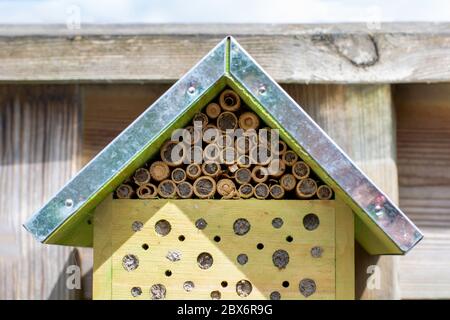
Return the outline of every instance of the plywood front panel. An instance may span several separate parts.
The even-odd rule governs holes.
[[[136,299],[152,299],[151,287],[156,284],[163,284],[166,290],[166,299],[211,299],[211,295],[220,292],[221,299],[237,299],[244,298],[237,294],[236,284],[242,280],[248,280],[252,287],[247,299],[268,299],[273,291],[279,292],[282,299],[306,299],[299,291],[299,284],[302,279],[313,279],[316,285],[316,291],[307,299],[335,299],[335,201],[302,201],[290,200],[282,201],[234,200],[152,200],[148,201],[130,200],[113,200],[111,233],[112,241],[112,299],[133,299],[131,292],[132,287],[139,287],[143,293]],[[274,252],[281,249],[289,254],[289,261],[285,268],[279,268],[274,265],[273,258]],[[240,218],[245,218],[250,224],[250,230],[244,235],[236,235],[233,226],[235,221]],[[319,226],[311,231],[305,229],[302,218],[309,213],[314,213],[319,219]],[[128,255],[133,255],[138,259],[139,265],[135,270],[125,271],[123,264],[123,258]],[[204,252],[209,253],[213,259],[212,266],[206,270],[199,267],[198,256]],[[158,235],[154,226],[161,220],[169,221],[171,227],[170,232],[165,236]],[[319,258],[311,256],[311,248],[320,246],[323,252]],[[272,226],[272,220],[280,216],[284,223],[279,229]],[[205,229],[199,230],[196,226],[196,221],[202,218],[208,223]],[[237,257],[241,254],[247,254],[248,262],[242,265],[237,262]],[[186,281],[192,281],[194,288],[189,292],[182,286]],[[143,225],[141,231],[133,231],[133,225],[140,221]],[[179,256],[180,261],[171,261],[167,255]]]

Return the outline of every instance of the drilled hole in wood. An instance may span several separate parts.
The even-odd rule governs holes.
[[[217,291],[212,291],[210,295],[210,297],[214,300],[219,300],[221,299],[221,295],[220,291],[219,291],[215,290]]]
[[[272,258],[273,264],[279,269],[285,269],[289,262],[289,255],[287,251],[280,249],[278,250],[277,250],[273,253]]]
[[[302,279],[299,284],[299,290],[302,295],[306,297],[308,297],[315,293],[316,289],[316,285],[314,280],[310,279]]]
[[[154,284],[156,285],[152,285],[150,289],[150,294],[152,298],[152,300],[161,300],[165,298],[166,296],[166,288],[164,285],[160,284]]]
[[[183,242],[185,240],[185,236],[184,235],[180,235],[178,238],[179,241]]]
[[[132,271],[138,268],[139,264],[139,260],[138,260],[137,256],[136,256],[132,254],[127,254],[129,255],[125,255],[122,260],[122,264],[123,268],[127,271]]]
[[[214,239],[215,242],[220,242],[221,241],[221,237],[219,236],[215,236]]]
[[[89,218],[89,220],[87,220],[87,224],[90,225],[92,224],[92,222]]]
[[[139,221],[135,221],[133,222],[131,227],[134,232],[136,232],[141,231],[141,230],[143,227],[143,223]]]
[[[155,232],[160,235],[163,236],[165,236],[169,234],[171,230],[171,226],[169,222],[166,220],[159,220],[155,225]]]
[[[142,289],[139,287],[133,287],[131,290],[131,294],[133,297],[137,297],[141,295],[142,293]]]
[[[172,271],[170,270],[166,270],[165,272],[165,276],[170,277],[172,275]]]
[[[258,250],[262,250],[264,248],[264,244],[260,243],[258,243],[256,247],[257,247]]]
[[[195,287],[194,282],[190,281],[185,281],[183,285],[183,289],[187,292],[191,292]]]
[[[142,245],[142,249],[147,250],[149,249],[149,245],[145,243],[143,244]]]
[[[273,291],[270,295],[270,300],[280,300],[281,298],[281,294],[277,291]]]
[[[251,226],[250,225],[249,221],[243,218],[239,218],[234,222],[233,227],[234,233],[241,236],[247,234],[249,231]]]
[[[282,285],[284,288],[288,288],[290,284],[288,281],[284,281],[283,280]]]
[[[312,213],[308,214],[303,218],[303,224],[306,230],[310,231],[314,230],[319,226],[320,222],[318,216]]]
[[[286,241],[288,242],[292,242],[293,241],[293,237],[289,235],[289,236],[286,237]]]
[[[200,218],[196,220],[195,225],[199,230],[202,230],[206,228],[207,227],[207,223],[205,219],[201,218]]]
[[[311,256],[315,258],[319,258],[321,257],[323,253],[323,249],[321,247],[317,246],[316,246],[311,249]]]
[[[272,226],[277,229],[278,229],[282,227],[284,222],[282,218],[277,217],[272,220]]]
[[[225,288],[228,286],[228,282],[226,281],[222,281],[221,284],[222,287]]]
[[[241,265],[245,265],[248,261],[248,257],[247,255],[242,253],[237,256],[237,262]]]
[[[236,287],[236,293],[241,297],[245,297],[249,296],[252,291],[252,284],[247,280],[241,280],[237,282]]]
[[[208,269],[212,266],[213,262],[213,258],[210,253],[204,252],[200,254],[199,254],[197,258],[198,266],[202,269]]]

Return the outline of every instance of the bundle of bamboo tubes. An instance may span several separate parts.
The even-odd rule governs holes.
[[[319,179],[307,164],[300,159],[297,153],[289,148],[281,139],[273,140],[273,131],[262,129],[268,129],[260,118],[246,106],[237,93],[230,89],[226,89],[200,112],[196,113],[183,132],[183,141],[166,141],[160,149],[159,155],[137,170],[116,189],[115,197],[121,199],[135,199],[172,198],[187,199],[191,198],[208,199],[315,199],[328,200],[333,198],[333,190]],[[241,135],[230,134],[230,130],[240,131]]]

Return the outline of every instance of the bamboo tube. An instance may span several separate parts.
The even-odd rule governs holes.
[[[209,144],[212,143],[216,143],[221,135],[221,133],[219,129],[214,125],[209,123],[203,131],[203,141]]]
[[[222,134],[218,137],[216,145],[217,144],[221,149],[223,149],[227,147],[232,147],[233,145],[233,137],[229,135],[225,134]]]
[[[212,119],[216,119],[222,111],[220,105],[216,103],[211,103],[206,107],[206,111],[205,111],[207,116]]]
[[[201,138],[201,134],[195,130],[194,126],[187,126],[185,129],[187,134],[183,134],[183,142],[190,145],[198,143]]]
[[[268,180],[268,171],[266,167],[260,166],[258,165],[254,167],[251,174],[252,179],[257,183],[262,183]]]
[[[294,163],[292,167],[292,173],[298,180],[304,179],[308,177],[310,173],[310,168],[305,162],[301,161],[298,161]]]
[[[188,178],[194,180],[200,177],[201,173],[202,173],[200,165],[196,163],[192,163],[188,165],[186,169],[186,174]]]
[[[205,128],[208,124],[208,122],[209,120],[207,115],[203,113],[199,112],[193,116],[192,123],[195,124],[195,122],[200,122],[202,123],[202,127]]]
[[[256,129],[258,128],[260,124],[259,117],[255,114],[252,112],[245,112],[239,116],[239,127],[243,129],[243,130]]]
[[[202,147],[198,145],[194,145],[190,147],[189,151],[186,155],[186,157],[185,159],[187,163],[201,163],[203,160],[203,151],[204,151]]]
[[[236,191],[236,187],[234,183],[231,179],[222,179],[217,182],[217,191],[220,195],[224,197],[228,197],[233,196]]]
[[[153,163],[152,163],[149,169],[150,174],[152,179],[159,182],[164,180],[168,178],[170,174],[170,170],[167,164],[161,161],[157,161]]]
[[[136,192],[138,197],[141,199],[148,199],[155,198],[157,195],[157,190],[158,190],[156,186],[150,183],[140,185]]]
[[[219,159],[221,155],[221,148],[216,144],[210,144],[206,146],[203,151],[203,157],[204,161],[215,161]]]
[[[294,151],[290,150],[288,150],[282,155],[282,159],[284,162],[286,166],[291,166],[298,160],[298,156],[297,155]]]
[[[170,166],[177,166],[183,163],[184,158],[186,154],[186,148],[184,144],[176,141],[171,141],[169,140],[161,147],[160,152],[161,159]]]
[[[184,169],[180,168],[175,168],[172,172],[171,177],[174,182],[178,184],[186,180],[186,173]]]
[[[281,140],[279,140],[276,149],[273,145],[272,148],[272,153],[275,155],[283,155],[287,150],[287,146],[285,142]]]
[[[332,189],[328,186],[326,185],[322,185],[320,186],[319,186],[316,193],[319,199],[322,200],[328,200],[332,198],[333,193]]]
[[[316,182],[312,179],[311,178],[307,178],[299,181],[296,187],[296,194],[299,198],[304,199],[310,198],[314,196],[316,194],[317,190],[317,186]]]
[[[193,187],[190,182],[184,181],[177,185],[176,192],[179,197],[183,199],[187,199],[192,197],[193,193]]]
[[[271,161],[273,157],[270,150],[265,146],[263,144],[259,144],[259,145],[253,147],[250,151],[249,157],[250,157],[252,163],[258,164],[261,165],[268,165]]]
[[[259,143],[267,145],[271,145],[272,141],[272,129],[269,127],[264,127],[259,130],[258,131],[258,139]]]
[[[239,169],[238,169],[235,175],[235,179],[237,183],[242,184],[249,184],[252,178],[252,172],[247,168],[241,168]]]
[[[286,167],[283,161],[279,159],[274,159],[269,163],[268,168],[268,172],[272,177],[276,177],[277,178],[283,175],[286,169]]]
[[[285,174],[281,177],[280,181],[280,185],[284,188],[283,189],[287,191],[291,191],[295,189],[297,183],[294,175],[290,174]]]
[[[251,162],[249,156],[247,155],[242,155],[237,158],[237,165],[242,168],[249,168],[251,166]]]
[[[220,160],[221,162],[227,165],[231,165],[235,163],[236,162],[235,155],[235,149],[231,147],[227,147],[223,149],[222,150]]]
[[[248,155],[250,150],[250,137],[246,136],[240,136],[242,137],[238,137],[236,140],[235,146],[238,153],[238,154],[243,155]]]
[[[150,174],[150,172],[145,168],[139,168],[135,171],[134,176],[134,182],[139,185],[141,185],[145,184],[149,182],[151,177]]]
[[[276,184],[270,187],[270,195],[275,199],[282,199],[284,196],[285,192],[283,188],[280,185]]]
[[[130,185],[126,184],[121,184],[116,190],[116,194],[117,198],[122,199],[129,199],[133,196],[134,192],[133,188]]]
[[[266,199],[269,195],[269,187],[264,183],[258,183],[254,188],[254,194],[256,198],[261,199]]]
[[[208,176],[202,176],[196,180],[193,185],[194,193],[198,198],[204,199],[213,197],[216,191],[216,183],[215,181],[212,177]]]
[[[247,183],[240,186],[238,190],[238,193],[241,198],[247,199],[253,196],[254,193],[254,189],[252,185]]]
[[[233,112],[237,111],[240,108],[241,102],[239,95],[232,90],[228,89],[223,91],[220,95],[219,99],[219,103],[222,109]]]
[[[161,197],[166,198],[172,198],[175,196],[176,192],[176,184],[171,180],[165,180],[161,182],[160,182],[158,186],[158,193]]]
[[[221,113],[217,119],[217,128],[223,132],[226,132],[226,130],[234,130],[236,129],[238,124],[238,120],[235,114],[231,112],[225,112]]]
[[[204,162],[202,165],[202,171],[204,175],[212,177],[215,177],[219,175],[221,171],[221,167],[219,163],[217,162],[211,161],[207,161],[209,162]]]
[[[228,166],[228,168],[229,172],[234,173],[238,170],[239,170],[239,166],[235,163],[232,163],[234,164]]]

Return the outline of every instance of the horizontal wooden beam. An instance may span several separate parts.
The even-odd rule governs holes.
[[[278,82],[291,83],[391,83],[414,82],[450,82],[450,23],[402,23],[384,24],[379,26],[362,24],[312,25],[117,25],[82,25],[80,30],[70,30],[61,25],[0,25],[0,82],[172,82],[178,79],[226,35],[233,35],[241,44]]]

